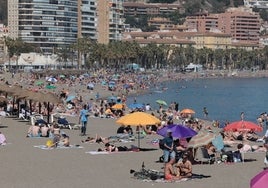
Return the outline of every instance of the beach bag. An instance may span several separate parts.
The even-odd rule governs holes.
[[[164,139],[159,139],[159,148],[163,150],[165,149],[165,145],[164,147],[165,142]]]
[[[46,146],[49,147],[53,146],[53,141],[50,139],[46,141]]]

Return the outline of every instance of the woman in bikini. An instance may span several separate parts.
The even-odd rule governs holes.
[[[87,137],[87,139],[83,140],[82,139],[82,143],[104,143],[105,144],[109,142],[109,138],[105,137],[102,137],[97,134],[96,134],[95,138],[91,137]]]
[[[104,149],[98,149],[98,151],[106,151],[111,153],[112,152],[120,152],[125,151],[129,151],[131,150],[124,146],[118,146],[118,147],[114,145],[112,145],[108,143],[107,144],[106,142],[105,147]]]

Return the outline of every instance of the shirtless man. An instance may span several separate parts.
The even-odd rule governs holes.
[[[36,137],[40,136],[40,128],[38,124],[39,123],[35,123],[35,125],[30,126],[29,131],[28,129],[27,137]]]
[[[173,166],[174,160],[170,160],[169,162],[165,164],[165,172],[164,170],[165,176],[165,180],[175,180],[180,178],[178,176],[177,178],[175,171],[174,172]]]
[[[43,125],[41,128],[41,136],[44,137],[48,137],[49,135],[49,127],[47,125]]]
[[[188,178],[192,176],[192,164],[188,158],[188,153],[184,153],[182,161],[180,161],[176,164],[177,170],[177,178],[181,179],[184,178]]]

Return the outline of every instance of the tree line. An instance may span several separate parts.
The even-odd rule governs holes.
[[[165,44],[159,45],[152,43],[145,46],[141,46],[135,42],[114,41],[107,44],[101,44],[88,38],[82,38],[77,40],[77,42],[68,46],[61,48],[56,48],[55,52],[58,56],[60,62],[65,63],[73,61],[77,61],[77,55],[80,53],[83,57],[86,69],[111,68],[120,70],[126,66],[127,64],[134,63],[138,64],[146,69],[157,68],[155,69],[163,68],[167,68],[181,70],[185,68],[190,63],[199,64],[203,65],[204,69],[222,69],[226,70],[239,69],[248,69],[257,68],[261,70],[267,70],[268,54],[268,47],[261,49],[257,49],[250,51],[243,49],[219,49],[213,50],[208,48],[196,49],[190,45],[185,48],[177,46],[163,45]],[[41,52],[38,47],[25,43],[19,39],[14,39],[6,38],[6,42],[8,49],[9,57],[18,56],[22,53],[33,52]]]

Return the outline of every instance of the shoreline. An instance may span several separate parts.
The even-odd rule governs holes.
[[[53,188],[64,187],[77,187],[81,188],[92,187],[116,187],[120,188],[129,187],[152,187],[159,188],[165,186],[186,188],[190,187],[197,188],[212,188],[216,187],[221,188],[231,187],[244,188],[249,186],[250,179],[262,170],[265,153],[255,152],[257,153],[250,152],[245,154],[246,163],[232,163],[234,164],[223,163],[210,165],[206,164],[199,164],[193,165],[193,172],[197,174],[208,175],[212,177],[179,182],[162,183],[158,182],[147,182],[133,178],[133,174],[129,173],[130,169],[140,170],[143,162],[146,169],[154,169],[162,172],[163,163],[156,162],[163,153],[156,145],[152,145],[151,141],[161,137],[158,135],[147,135],[145,139],[141,139],[141,146],[145,148],[152,148],[152,151],[140,152],[132,152],[101,155],[93,155],[86,153],[90,151],[95,151],[99,148],[104,146],[97,143],[90,144],[81,142],[85,137],[79,136],[80,131],[64,129],[65,133],[71,137],[71,144],[83,146],[78,148],[43,150],[34,146],[44,145],[48,138],[25,138],[29,125],[24,122],[11,118],[3,118],[1,131],[6,134],[9,145],[1,146],[2,150],[0,158],[4,162],[0,165],[5,171],[2,175],[3,182],[2,187],[5,188],[13,187],[26,188],[39,186],[40,188],[47,187]],[[115,119],[97,118],[90,118],[88,125],[87,136],[94,137],[96,133],[101,136],[113,136],[116,132],[118,126]],[[128,143],[113,143],[117,146],[125,146],[138,145],[136,140]],[[66,117],[71,122],[77,122],[78,117]],[[110,96],[111,92],[104,90],[100,90]],[[203,124],[211,123],[204,120]],[[84,89],[86,95],[89,91]],[[95,91],[89,95],[94,95]]]
[[[256,72],[248,71],[233,71],[211,70],[199,72],[178,73],[174,72],[169,72],[165,70],[159,70],[153,73],[151,72],[147,72],[142,73],[149,76],[153,74],[153,80],[144,80],[145,87],[140,87],[137,82],[131,90],[127,93],[123,89],[119,89],[115,91],[109,91],[107,86],[103,87],[100,82],[96,82],[96,85],[93,90],[88,90],[86,87],[86,83],[82,84],[75,84],[72,86],[67,86],[69,85],[64,83],[62,84],[55,84],[58,88],[51,90],[46,90],[47,92],[51,92],[59,95],[60,91],[65,88],[70,90],[70,95],[82,96],[85,101],[87,102],[92,99],[98,100],[96,98],[97,93],[99,93],[100,97],[99,99],[106,99],[111,96],[117,96],[122,97],[123,94],[128,98],[137,97],[141,95],[151,94],[151,89],[166,82],[187,80],[202,79],[226,79],[255,78],[268,78],[268,71],[254,71]],[[31,89],[37,87],[32,83],[29,81],[34,82],[41,81],[46,82],[44,77],[37,79],[32,80],[27,73],[16,74],[13,79],[11,73],[8,72],[0,75],[2,82],[7,81],[12,84],[19,83],[25,88]],[[122,74],[127,79],[129,74]],[[134,74],[129,75],[133,78]],[[46,89],[41,89],[44,91]]]

